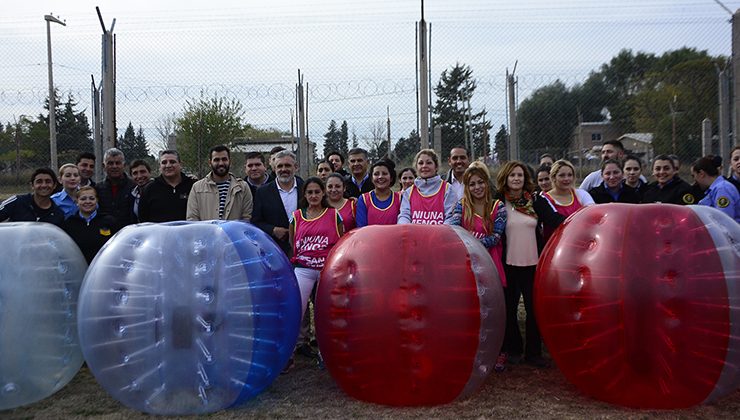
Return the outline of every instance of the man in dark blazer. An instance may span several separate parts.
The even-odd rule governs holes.
[[[273,238],[289,258],[292,254],[292,246],[289,242],[289,225],[292,218],[292,214],[298,207],[303,181],[295,176],[296,166],[296,157],[294,153],[286,150],[278,152],[275,156],[275,165],[276,179],[260,187],[256,191],[251,222]]]

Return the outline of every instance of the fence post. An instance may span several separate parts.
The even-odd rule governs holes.
[[[706,156],[712,154],[712,122],[709,118],[705,118],[702,122],[702,156]]]

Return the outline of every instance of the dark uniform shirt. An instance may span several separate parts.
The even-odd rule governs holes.
[[[691,186],[677,176],[661,188],[656,181],[648,184],[646,188],[642,199],[642,203],[667,203],[683,205],[697,204],[698,201],[692,192]]]
[[[75,242],[82,252],[89,265],[98,252],[111,236],[113,232],[114,221],[112,217],[107,215],[98,215],[94,213],[92,219],[86,220],[78,213],[66,220],[63,227],[65,231]]]
[[[57,226],[61,227],[64,221],[64,213],[52,200],[51,205],[48,209],[43,209],[38,206],[33,199],[33,194],[28,194],[12,196],[0,204],[0,222],[7,220],[13,222],[34,221],[51,223]]]
[[[622,185],[618,193],[615,195],[602,184],[588,191],[596,204],[600,204],[616,202],[621,203],[640,203],[640,198],[636,189]]]

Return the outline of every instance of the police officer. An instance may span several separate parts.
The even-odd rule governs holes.
[[[721,176],[718,168],[721,164],[721,157],[709,155],[699,159],[692,165],[692,174],[696,182],[701,188],[705,190],[705,196],[697,203],[701,205],[706,205],[719,209],[740,224],[740,194],[734,185]]]
[[[642,201],[644,203],[667,203],[683,205],[697,204],[698,200],[691,191],[691,186],[679,177],[675,164],[671,158],[667,155],[659,155],[655,157],[653,164],[653,175],[656,180],[646,186]]]

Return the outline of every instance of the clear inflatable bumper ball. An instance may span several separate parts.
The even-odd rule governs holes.
[[[83,362],[77,332],[77,299],[87,265],[84,257],[71,238],[53,224],[24,222],[0,224],[0,233],[4,246],[0,266],[0,410],[10,409],[35,402],[51,395],[63,387],[75,376]]]
[[[152,414],[196,414],[212,412],[236,405],[254,396],[272,383],[291,355],[297,339],[300,316],[300,296],[291,265],[277,245],[264,233],[246,222],[174,222],[158,225],[146,224],[127,227],[109,241],[90,266],[82,288],[79,309],[79,333],[85,359],[98,381],[113,397],[132,408]]]
[[[568,219],[549,241],[540,259],[535,286],[535,307],[543,338],[555,362],[566,378],[586,394],[609,403],[635,408],[656,409],[683,408],[710,401],[738,389],[740,380],[740,225],[717,209],[701,206],[607,204],[588,207]]]
[[[439,405],[467,396],[477,390],[492,370],[503,340],[505,317],[503,291],[494,263],[485,248],[465,230],[448,226],[422,225],[396,225],[392,226],[369,226],[351,232],[341,239],[329,255],[319,283],[316,300],[317,338],[327,369],[346,394],[361,400],[395,406]]]

